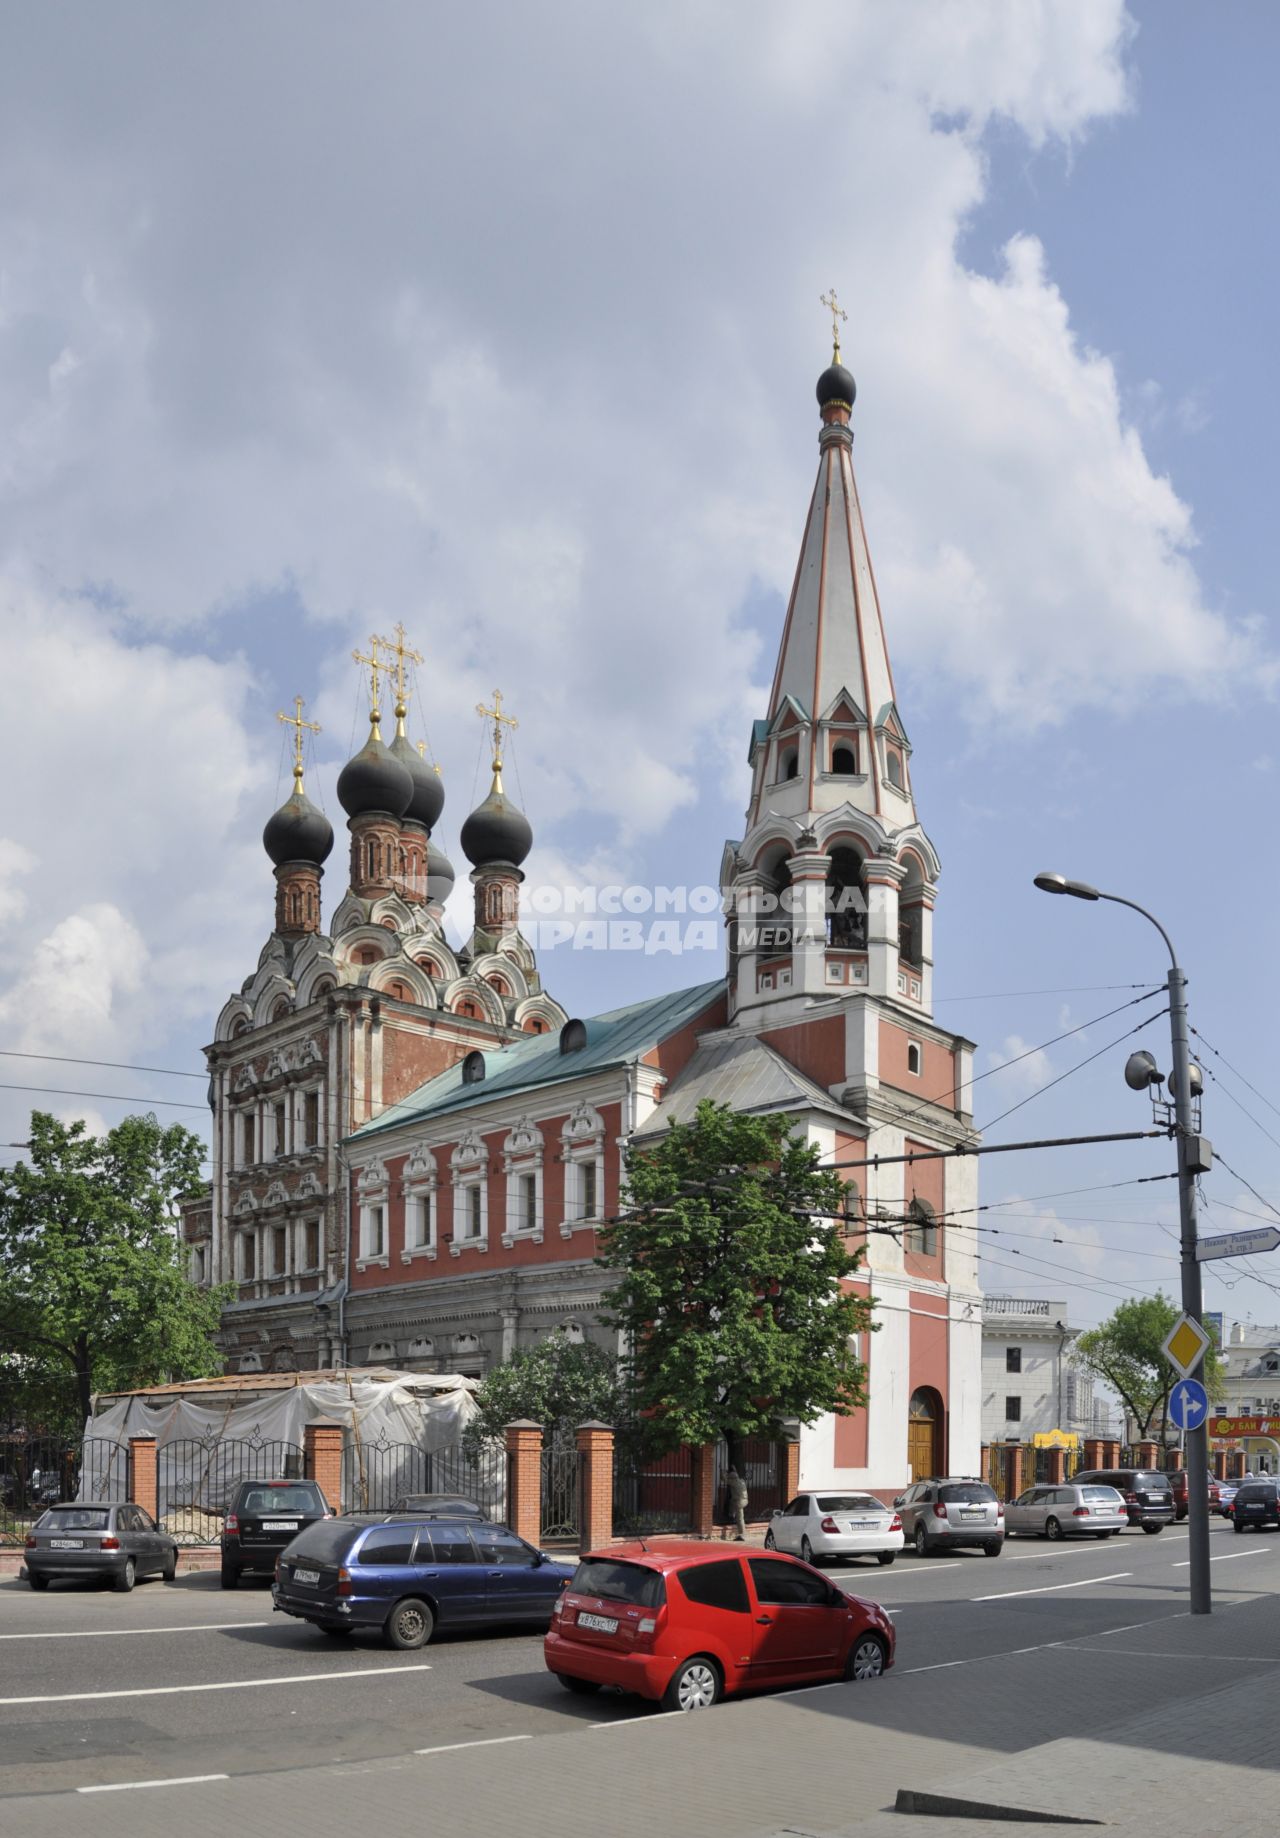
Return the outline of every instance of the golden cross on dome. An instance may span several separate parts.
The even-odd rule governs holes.
[[[322,731],[321,724],[303,719],[302,712],[306,702],[299,695],[295,699],[295,714],[290,716],[281,711],[277,713],[277,721],[295,727],[293,776],[295,792],[301,794],[303,786],[303,730],[318,734]]]
[[[835,286],[826,294],[820,295],[820,303],[828,308],[832,315],[833,363],[839,364],[841,360],[839,327],[841,322],[847,322],[848,314],[839,306]]]
[[[502,706],[503,701],[502,692],[496,688],[493,693],[494,706],[490,708],[481,703],[476,705],[476,712],[483,718],[493,722],[493,738],[494,772],[500,771],[502,763],[502,727],[506,726],[514,729],[519,726],[518,719],[504,713]]]
[[[419,741],[416,745],[416,749],[420,757],[425,761],[427,748],[425,741]],[[442,767],[437,763],[433,762],[434,770],[438,776],[442,776]]]
[[[395,639],[375,638],[372,643],[396,658],[395,673],[397,702],[404,705],[406,698],[406,663],[421,664],[423,660],[422,654],[406,644],[404,625],[399,621],[395,627]],[[381,666],[390,672],[391,665]]]
[[[362,654],[357,647],[352,654],[354,661],[370,668],[370,716],[372,727],[371,738],[382,738],[377,731],[380,718],[379,699],[379,677],[381,673],[390,674],[393,667],[378,656],[379,648],[386,643],[375,635],[370,637],[370,654]]]

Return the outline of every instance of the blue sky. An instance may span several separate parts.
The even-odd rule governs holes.
[[[420,705],[446,780],[445,849],[482,784],[476,701],[499,683],[521,719],[511,779],[536,829],[535,874],[546,881],[710,882],[743,813],[749,721],[761,710],[817,456],[812,385],[827,356],[819,291],[835,283],[850,310],[844,352],[859,381],[855,459],[913,757],[917,805],[944,862],[937,925],[937,1014],[978,1042],[979,1123],[1028,1098],[991,1140],[1142,1128],[1146,1109],[1120,1082],[1127,1042],[1050,1091],[1042,1088],[1132,1024],[1131,1010],[999,1073],[997,1064],[1104,1013],[1163,976],[1159,939],[1130,914],[1036,895],[1030,877],[1052,865],[1149,904],[1169,925],[1191,976],[1192,1019],[1216,1049],[1204,1126],[1231,1165],[1205,1181],[1208,1232],[1280,1203],[1280,1104],[1271,970],[1277,637],[1271,566],[1274,251],[1259,206],[1275,182],[1274,81],[1280,26],[1267,6],[984,4],[663,7],[632,16],[495,4],[462,17],[370,4],[360,19],[328,1],[182,17],[144,3],[12,25],[0,87],[0,750],[10,795],[0,825],[0,1047],[195,1070],[219,1004],[254,966],[272,911],[260,826],[288,785],[275,711],[301,692],[324,725],[308,787],[335,814],[334,777],[361,723],[352,644],[402,618],[421,651]],[[987,1161],[987,1288],[1065,1297],[1081,1323],[1177,1274],[1173,1184],[1111,1187],[1170,1167],[1163,1142]],[[569,1010],[585,1013],[714,972],[710,959],[555,953],[543,974]],[[198,1083],[8,1058],[8,1081],[200,1102]],[[1260,1322],[1280,1321],[1280,1268],[1264,1259],[1210,1273],[1205,1303]],[[5,1137],[19,1138],[29,1101],[110,1122],[129,1105],[3,1093]],[[1166,1061],[1163,1022],[1141,1036]]]

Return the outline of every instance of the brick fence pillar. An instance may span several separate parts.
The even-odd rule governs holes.
[[[1157,1465],[1159,1450],[1157,1443],[1152,1440],[1144,1439],[1137,1444],[1137,1462],[1140,1467],[1153,1470]]]
[[[1097,1438],[1086,1438],[1083,1444],[1082,1465],[1087,1470],[1099,1468],[1105,1465],[1103,1459],[1103,1442]]]
[[[1174,1475],[1185,1467],[1184,1451],[1176,1449],[1172,1449],[1166,1452],[1165,1463],[1165,1471]]]
[[[714,1531],[714,1508],[715,1444],[696,1446],[690,1451],[692,1476],[691,1491],[691,1529],[696,1537],[710,1538]]]
[[[798,1438],[783,1443],[782,1505],[786,1505],[798,1494],[800,1487],[800,1444]]]
[[[344,1431],[341,1424],[325,1420],[307,1423],[304,1429],[304,1454],[305,1476],[317,1483],[333,1511],[339,1514],[343,1511],[342,1480]]]
[[[1118,1439],[1103,1439],[1100,1444],[1101,1450],[1101,1457],[1100,1466],[1111,1468],[1117,1466],[1119,1462],[1121,1445]]]
[[[1021,1444],[1009,1445],[1007,1460],[1008,1500],[1015,1500],[1028,1484],[1026,1477],[1029,1455],[1034,1460],[1033,1452]]]
[[[516,1420],[506,1426],[507,1468],[507,1523],[518,1536],[535,1545],[540,1545],[542,1524],[542,1460],[543,1432],[541,1426],[529,1420]]]
[[[1227,1452],[1223,1450],[1214,1450],[1211,1455],[1212,1469],[1216,1479],[1221,1480],[1227,1479]]]
[[[614,1432],[609,1426],[596,1421],[590,1421],[577,1427],[576,1438],[579,1460],[579,1547],[583,1554],[609,1543],[613,1535],[613,1500]]]
[[[1065,1463],[1066,1451],[1061,1448],[1049,1448],[1048,1453],[1048,1468],[1047,1483],[1052,1484],[1062,1484],[1065,1479]]]
[[[157,1447],[155,1436],[146,1435],[130,1437],[129,1452],[132,1500],[158,1522]]]
[[[1245,1451],[1241,1450],[1233,1450],[1228,1453],[1228,1478],[1240,1479],[1244,1474],[1246,1465]]]

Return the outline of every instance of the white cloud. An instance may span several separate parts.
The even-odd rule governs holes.
[[[147,963],[147,947],[136,927],[114,906],[100,901],[64,918],[36,945],[28,965],[0,1000],[0,1024],[19,1049],[36,1046],[51,1051],[106,1047],[116,1030],[128,1026],[116,1004],[139,993]]]
[[[1000,1047],[987,1050],[986,1056],[988,1067],[993,1070],[1008,1067],[1008,1073],[1001,1073],[996,1084],[988,1086],[988,1107],[995,1105],[1002,1110],[1022,1098],[1042,1089],[1056,1073],[1048,1053],[1041,1047],[1032,1048],[1019,1034],[1009,1034]]]

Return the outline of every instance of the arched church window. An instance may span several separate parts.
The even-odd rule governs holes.
[[[907,1209],[907,1220],[904,1236],[904,1248],[907,1252],[928,1257],[936,1257],[938,1249],[938,1229],[935,1212],[927,1202],[915,1197],[911,1201]]]
[[[783,782],[796,778],[799,774],[799,758],[798,749],[790,748],[783,753],[780,768],[779,780]]]
[[[902,756],[899,750],[893,746],[888,746],[886,750],[886,776],[890,784],[899,789],[905,789],[905,779]]]
[[[478,1012],[475,1003],[468,999],[462,999],[456,1005],[455,1012],[460,1018],[478,1019]]]
[[[506,998],[509,992],[505,983],[501,977],[492,974],[486,980],[500,998]]]
[[[838,845],[830,851],[831,864],[827,877],[827,942],[834,947],[844,949],[865,949],[867,942],[866,904],[861,859],[856,850],[844,845]]]
[[[835,776],[856,776],[858,768],[855,751],[851,745],[842,743],[833,749],[831,771]]]

